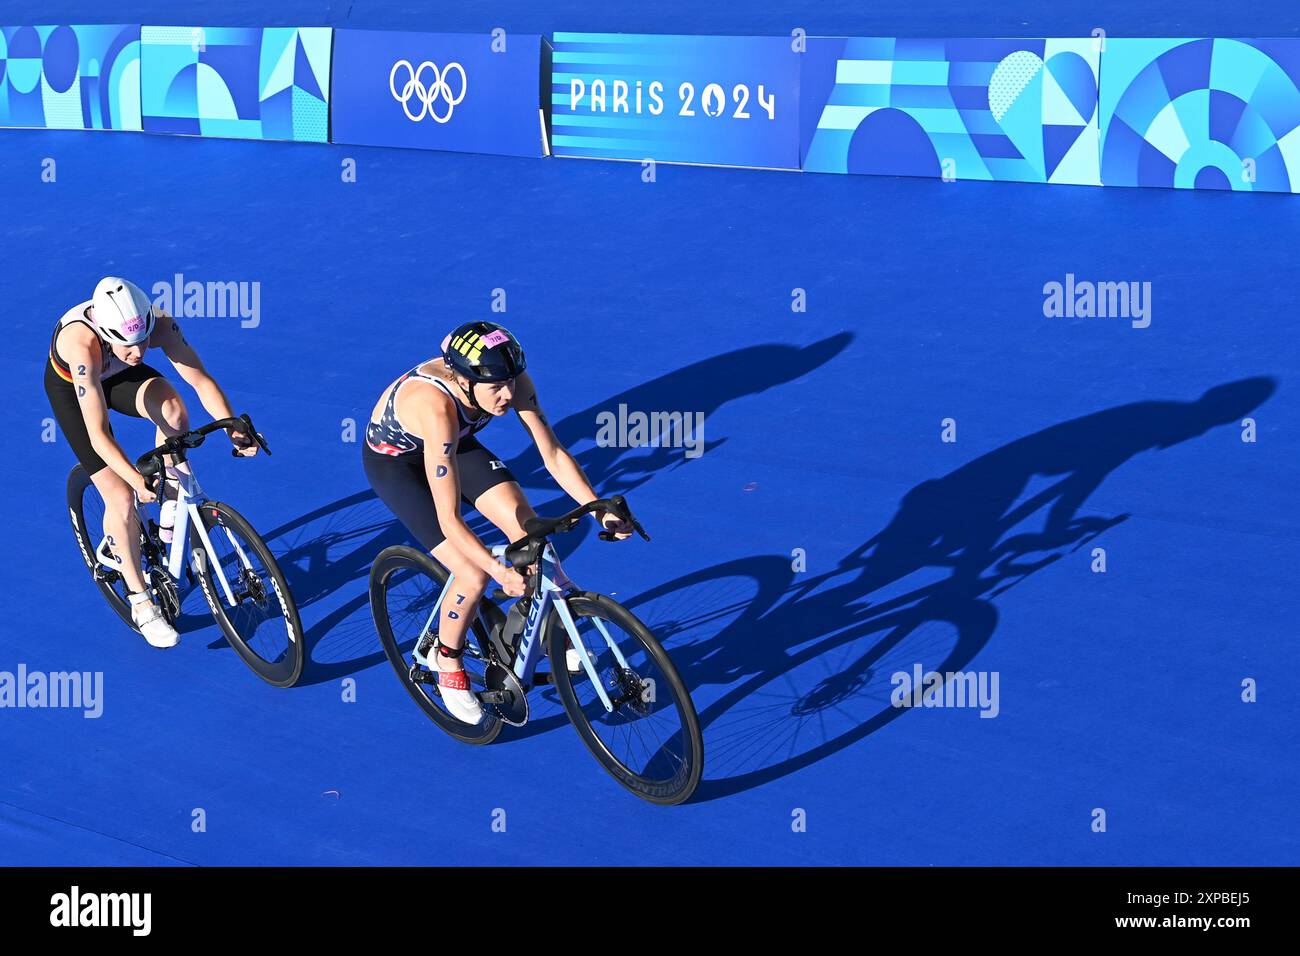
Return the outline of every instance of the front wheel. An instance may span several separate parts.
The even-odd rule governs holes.
[[[608,709],[584,668],[570,675],[565,658],[571,639],[557,609],[552,609],[546,624],[552,678],[569,718],[591,753],[620,784],[637,796],[655,804],[672,805],[687,801],[695,791],[703,773],[703,744],[698,718],[684,683],[666,652],[646,626],[620,603],[602,595],[586,592],[566,598],[575,626],[613,710]]]
[[[301,625],[295,602],[272,552],[245,518],[224,502],[208,501],[197,508],[212,551],[208,551],[197,526],[191,525],[191,561],[209,608],[229,643],[248,667],[266,682],[278,687],[291,687],[300,677],[306,660]],[[218,565],[234,599],[233,606],[213,568]]]

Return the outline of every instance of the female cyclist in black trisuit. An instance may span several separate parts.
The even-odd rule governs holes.
[[[188,411],[174,386],[141,359],[151,345],[160,348],[214,419],[234,417],[223,390],[209,374],[171,316],[155,311],[142,289],[121,278],[106,278],[97,284],[93,298],[70,309],[55,326],[45,373],[44,388],[60,428],[105,502],[104,532],[127,546],[116,553],[122,560],[121,571],[129,590],[133,621],[151,646],[170,647],[179,642],[176,632],[154,604],[142,575],[136,498],[145,504],[157,498],[115,439],[108,416],[109,408],[132,417],[150,419],[156,426],[158,443],[189,430]],[[242,456],[256,455],[257,445],[233,430],[229,436]],[[175,467],[187,471],[188,462]]]
[[[460,662],[466,631],[490,579],[497,581],[509,597],[523,595],[526,581],[517,571],[498,562],[467,526],[461,512],[462,499],[486,517],[512,542],[524,536],[523,523],[535,515],[512,474],[476,437],[478,431],[513,407],[555,481],[581,506],[598,498],[578,463],[556,438],[542,410],[519,343],[505,328],[482,320],[460,326],[443,342],[442,355],[413,368],[388,387],[373,409],[362,453],[365,472],[374,490],[426,550],[454,575],[454,600],[444,601],[434,659],[444,702],[455,717],[474,724],[483,716]],[[597,520],[619,540],[627,539],[633,528],[612,514],[597,514]]]

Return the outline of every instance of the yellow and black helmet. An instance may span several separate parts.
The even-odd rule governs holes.
[[[526,368],[525,354],[517,339],[502,326],[486,321],[476,321],[461,325],[443,341],[443,358],[449,368],[463,375],[473,383],[507,381],[520,375]]]

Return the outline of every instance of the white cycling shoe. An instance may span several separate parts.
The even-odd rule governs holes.
[[[440,653],[441,644],[436,640],[428,655],[434,665],[433,669],[437,675],[441,697],[451,715],[465,723],[473,725],[477,724],[483,719],[483,710],[477,699],[470,691],[469,675],[463,670],[442,670],[438,663],[443,659],[453,659]],[[460,657],[459,652],[455,659]]]
[[[132,621],[150,645],[157,648],[171,648],[179,643],[178,633],[166,620],[157,606],[151,599],[148,591],[129,594],[129,601],[131,608]]]
[[[566,668],[571,675],[576,675],[583,671],[581,659],[576,649],[574,648],[570,639],[566,637]],[[544,641],[543,646],[543,654],[549,654],[549,649],[548,642]]]

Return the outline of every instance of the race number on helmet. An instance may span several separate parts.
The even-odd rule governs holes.
[[[154,329],[155,318],[151,302],[140,288],[127,280],[117,277],[109,277],[101,280],[97,285],[93,295],[94,323],[101,336],[111,343],[127,346],[137,345],[147,340]]]

